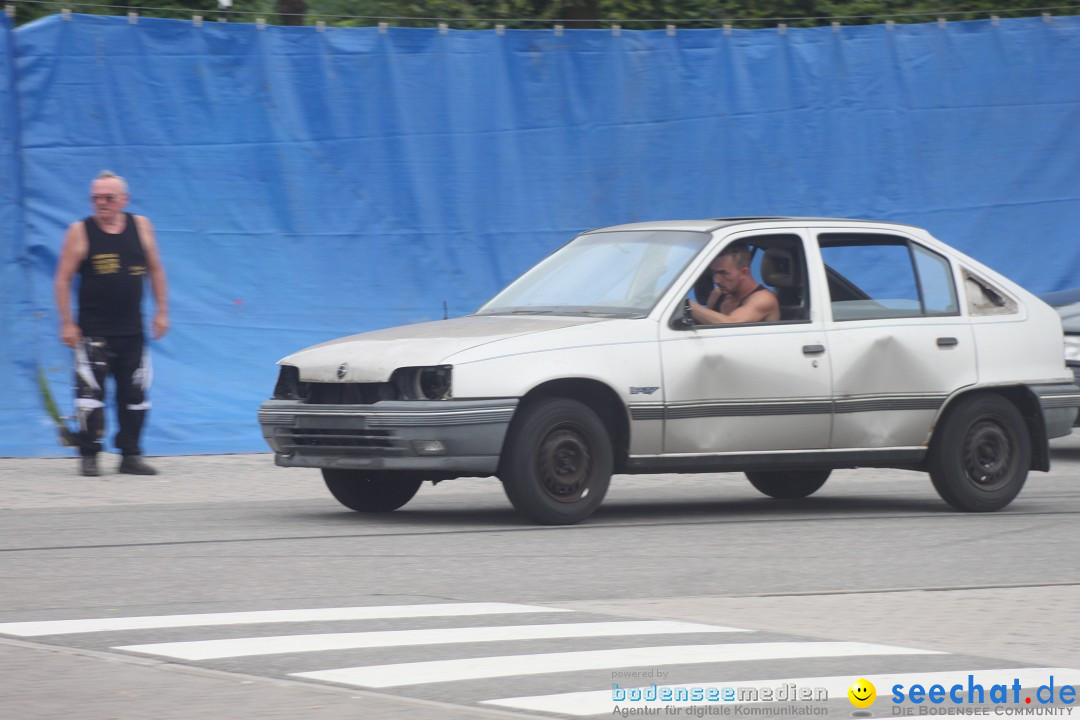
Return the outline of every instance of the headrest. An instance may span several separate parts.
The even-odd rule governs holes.
[[[774,287],[792,287],[798,285],[798,270],[794,253],[790,250],[779,248],[766,248],[761,267],[762,278],[765,283]]]

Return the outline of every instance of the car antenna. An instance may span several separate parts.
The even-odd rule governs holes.
[[[444,316],[443,320],[448,319],[447,301],[444,299],[443,302]]]

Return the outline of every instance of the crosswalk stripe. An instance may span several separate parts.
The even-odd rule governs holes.
[[[442,661],[432,661],[343,668],[293,674],[301,677],[363,687],[386,687],[487,678],[649,665],[682,664],[796,658],[876,655],[945,654],[940,652],[854,642],[767,642],[762,643],[661,646],[589,651],[476,658]]]
[[[672,706],[749,704],[754,701],[738,700],[740,690],[775,690],[793,685],[798,689],[825,689],[830,698],[844,698],[850,685],[860,676],[854,674],[846,676],[789,678],[764,680],[725,680],[657,686],[657,692],[670,687],[673,698],[677,689],[710,688],[735,688],[737,700],[729,701],[648,700],[615,702],[611,689],[546,695],[505,698],[480,701],[484,704],[520,710],[553,713],[576,716],[611,715],[615,705],[637,708]],[[927,690],[937,683],[947,692],[956,684],[962,685],[961,697],[967,702],[968,676],[972,675],[972,682],[983,687],[983,699],[989,702],[991,686],[998,684],[1009,686],[1008,699],[1012,701],[1012,685],[1017,680],[1024,689],[1048,684],[1052,675],[1056,688],[1080,683],[1080,670],[1068,668],[1015,668],[1007,669],[899,673],[863,676],[877,688],[877,703],[887,702],[891,707],[892,685],[903,684],[905,692],[913,685],[921,685]],[[1025,697],[1032,697],[1032,704],[1038,706],[1035,695],[1020,695],[1019,702],[1024,704]],[[653,685],[638,689],[653,691]],[[978,700],[979,695],[975,692],[973,699]],[[927,701],[923,706],[933,706]],[[946,701],[952,703],[946,693]]]
[[[332,650],[538,639],[700,633],[753,632],[742,629],[672,621],[621,621],[611,622],[451,628],[259,637],[119,646],[114,649],[188,660],[201,660],[219,658]]]
[[[290,610],[108,618],[0,623],[0,633],[22,637],[145,629],[267,623],[438,617],[453,617],[506,614],[575,612],[567,609],[504,603],[454,603],[440,604],[305,609]]]

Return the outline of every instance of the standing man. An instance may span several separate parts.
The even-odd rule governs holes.
[[[98,476],[97,456],[104,431],[104,390],[106,375],[113,375],[119,428],[113,445],[124,455],[118,472],[151,476],[158,472],[143,461],[139,440],[149,404],[148,394],[152,373],[144,337],[141,305],[145,275],[149,277],[156,307],[152,323],[153,339],[161,338],[169,329],[166,276],[161,263],[152,226],[147,218],[123,211],[130,200],[125,179],[105,169],[91,182],[93,215],[70,225],[66,232],[55,278],[55,295],[60,318],[60,340],[75,351],[76,406],[79,423],[80,468],[82,476]],[[72,281],[77,272],[80,276],[77,323],[71,310]]]

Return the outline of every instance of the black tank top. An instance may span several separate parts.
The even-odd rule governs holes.
[[[86,336],[134,335],[143,333],[141,306],[144,278],[147,273],[145,254],[134,217],[126,212],[126,222],[123,232],[116,234],[105,233],[91,216],[83,221],[88,241],[87,256],[79,267],[81,280],[78,297],[79,309],[79,326]]]
[[[737,307],[742,307],[750,295],[765,289],[761,284],[759,284],[740,301]],[[725,294],[721,294],[714,303],[711,309],[720,313],[719,308],[724,300],[728,296]]]

